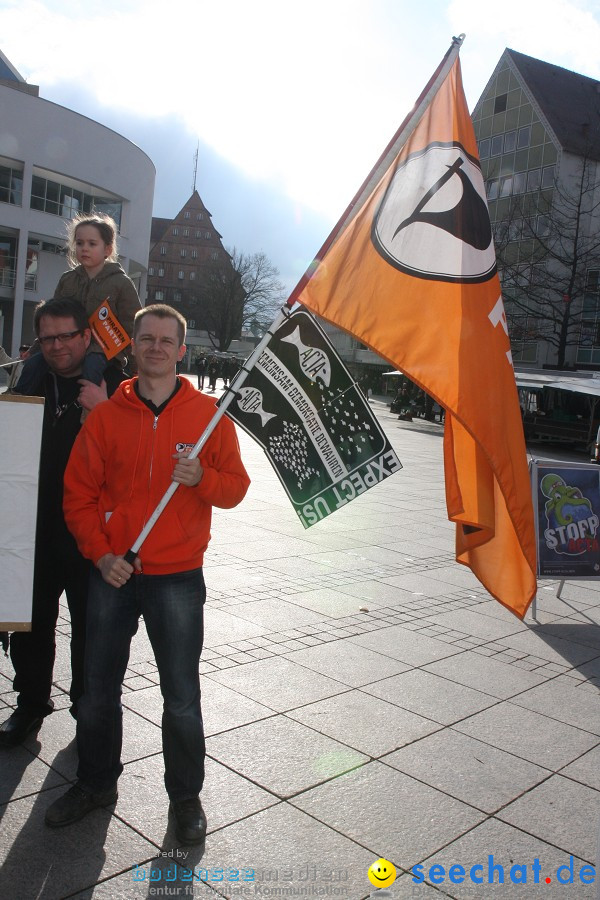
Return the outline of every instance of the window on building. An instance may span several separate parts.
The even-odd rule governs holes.
[[[195,236],[197,239],[202,237],[202,232],[198,230],[195,232]]]
[[[109,200],[103,200],[97,197],[92,197],[92,201],[91,208],[95,209],[98,212],[104,213],[114,219],[117,226],[120,231],[122,209],[122,203]],[[84,211],[87,212],[85,208],[87,202],[84,194]]]
[[[579,335],[579,346],[588,347],[592,345],[596,329],[596,321],[593,317],[588,320],[583,320],[581,323]]]
[[[517,194],[524,193],[526,189],[527,177],[527,173],[525,172],[514,173],[513,180],[513,194]]]
[[[165,298],[164,291],[162,290],[155,290],[154,295],[154,299],[158,302],[163,302]]]
[[[175,290],[173,293],[173,300],[176,302],[180,302],[182,298],[182,296],[181,291]]]
[[[531,126],[527,125],[519,129],[518,133],[517,142],[517,148],[521,149],[529,146],[530,142],[531,132]]]
[[[495,99],[494,104],[494,114],[506,111],[507,105],[507,93],[498,95]]]
[[[0,286],[11,288],[15,287],[16,265],[16,238],[11,238],[4,235],[0,234]]]
[[[513,219],[508,225],[508,241],[516,241],[520,240],[521,236],[522,226],[522,219]]]
[[[509,131],[504,136],[504,152],[511,152],[515,150],[516,146],[516,142],[517,138],[516,131]]]
[[[154,267],[149,267],[148,272],[149,276],[154,276],[155,272],[155,271]]]
[[[211,254],[211,260],[215,261],[218,260],[218,253],[215,251],[214,250]]]
[[[512,343],[511,350],[512,358],[514,362],[531,363],[537,363],[538,343]]]
[[[493,179],[487,183],[487,196],[489,200],[493,200],[498,197],[499,179]]]
[[[541,169],[531,169],[527,174],[527,191],[534,191],[539,190],[541,181]]]
[[[589,293],[585,293],[583,303],[583,316],[586,318],[592,317],[593,318],[597,318],[600,312],[599,305],[599,301],[600,299],[597,291]]]
[[[187,327],[191,329],[195,329],[196,323],[194,319],[187,319]]]
[[[491,151],[490,156],[496,156],[501,155],[503,151],[503,135],[497,135],[492,138],[491,143]]]
[[[182,258],[187,256],[187,250],[186,248],[182,248],[180,251],[180,255]]]
[[[80,189],[54,181],[38,175],[33,175],[30,203],[31,208],[66,218],[72,218],[79,212],[88,213],[94,210],[111,216],[119,229],[121,223],[122,203],[115,198],[109,198],[98,195],[87,193],[84,189]]]
[[[0,202],[8,203],[13,205],[22,206],[23,169],[15,165],[8,165],[0,164]]]
[[[210,239],[211,235],[210,231],[206,231],[204,234],[205,239]]]
[[[189,235],[189,228],[184,228],[183,231],[183,235],[184,237],[188,237]]]
[[[47,208],[47,180],[38,176],[34,175],[32,179],[32,188],[30,204],[31,208],[43,211],[53,212],[55,210],[51,207]],[[56,214],[58,211],[58,205],[55,201]],[[51,191],[49,203],[52,202],[52,193]]]
[[[172,235],[176,237],[177,236],[179,235],[179,231],[178,227],[174,227],[172,230]]]
[[[183,280],[185,275],[184,270],[179,270],[178,273],[178,278],[179,280]]]
[[[507,232],[507,224],[504,222],[496,222],[491,224],[492,234],[495,243],[501,243],[504,239]]]
[[[551,165],[543,168],[542,173],[542,188],[550,188],[554,186],[555,170],[555,166]]]
[[[507,176],[501,179],[500,194],[501,197],[507,197],[511,195],[512,189],[513,180],[512,176]]]
[[[550,232],[550,218],[546,215],[538,215],[537,219],[536,228],[536,232],[539,237],[543,237],[547,236]]]
[[[167,251],[166,245],[165,247],[164,245],[160,247],[160,255],[166,255]]]
[[[191,252],[191,257],[195,259],[197,258],[198,254],[196,249],[192,249]]]
[[[164,268],[160,267],[159,269],[158,267],[158,277],[164,277],[164,272],[165,272]]]
[[[196,272],[195,271],[191,271],[189,275],[189,279],[191,280],[195,280],[196,276]]]
[[[83,204],[83,192],[71,188],[67,189],[63,188],[60,197],[60,215],[64,218],[73,218],[82,210]]]
[[[196,220],[198,221],[202,221],[204,217],[203,218],[203,213],[200,212],[196,214]]]
[[[600,287],[600,270],[594,269],[596,270],[588,270],[587,274],[586,283],[586,290],[592,292],[598,291]]]
[[[190,213],[189,211],[185,211],[184,214],[184,219],[190,219]]]
[[[33,291],[37,289],[38,261],[38,249],[34,246],[28,245],[27,252],[27,257],[25,277],[25,290]]]

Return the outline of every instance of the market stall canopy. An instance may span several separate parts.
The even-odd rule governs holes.
[[[574,373],[568,374],[550,371],[542,373],[536,372],[521,371],[515,373],[517,387],[532,390],[541,389],[545,387],[585,394],[592,396],[600,396],[600,378],[588,373],[579,375]]]

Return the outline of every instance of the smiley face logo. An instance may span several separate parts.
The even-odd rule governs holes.
[[[381,858],[372,863],[368,870],[368,877],[370,881],[375,887],[380,888],[388,887],[393,884],[396,878],[396,870],[393,864],[385,859]]]

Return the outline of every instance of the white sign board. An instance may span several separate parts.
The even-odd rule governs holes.
[[[26,397],[2,394],[0,398],[0,583],[0,630],[31,630],[31,614],[40,453],[44,405],[44,398]]]

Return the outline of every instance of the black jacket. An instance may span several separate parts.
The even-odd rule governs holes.
[[[82,410],[77,401],[81,387],[79,383],[80,375],[68,378],[47,372],[36,388],[30,392],[32,396],[44,396],[45,400],[40,459],[36,537],[36,547],[50,549],[59,545],[63,550],[70,548],[77,552],[75,542],[65,524],[63,512],[63,484],[64,474],[74,441],[81,427]],[[115,366],[108,366],[105,375],[109,395],[113,393],[117,386],[124,377]]]

